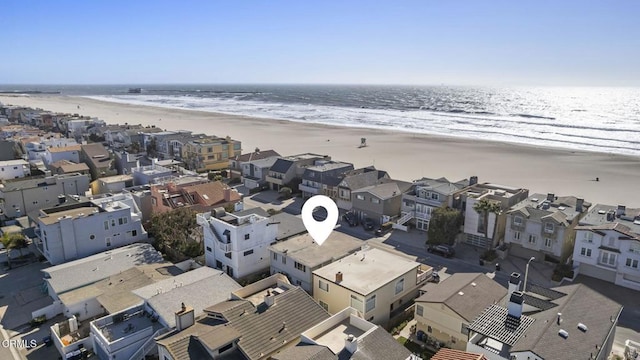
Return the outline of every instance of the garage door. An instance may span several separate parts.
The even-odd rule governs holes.
[[[616,272],[613,270],[608,270],[604,269],[591,265],[581,263],[579,267],[579,273],[583,275],[589,276],[595,278],[614,283],[616,276]]]
[[[537,251],[530,249],[525,248],[518,244],[512,244],[511,249],[510,247],[509,253],[510,255],[525,259],[530,259],[528,258],[535,257],[537,261],[539,259],[543,259]]]

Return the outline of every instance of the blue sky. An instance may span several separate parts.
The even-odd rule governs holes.
[[[43,1],[4,0],[0,4],[0,57],[0,84],[239,83],[441,84],[458,85],[551,85],[640,86],[640,1],[572,1],[462,1],[277,1]]]

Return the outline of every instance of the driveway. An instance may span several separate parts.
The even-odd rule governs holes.
[[[258,207],[262,208],[266,210],[273,209],[278,211],[282,210],[293,215],[300,215],[304,199],[296,197],[289,199],[283,200],[279,198],[279,193],[272,190],[266,190],[250,196],[244,197],[243,200],[246,209]]]
[[[52,304],[52,300],[48,295],[46,291],[42,288],[43,278],[41,270],[51,265],[47,263],[37,262],[9,270],[4,270],[0,271],[0,324],[8,331],[11,336],[11,331],[20,332],[31,319],[31,312]]]

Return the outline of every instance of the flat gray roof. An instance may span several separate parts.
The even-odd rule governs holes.
[[[365,296],[396,279],[421,265],[416,262],[388,252],[374,248],[366,250],[362,250],[355,253],[314,271],[313,274],[321,277],[335,283],[335,274],[342,271],[343,279],[339,285]]]
[[[294,237],[285,241],[280,242],[271,246],[270,249],[277,252],[282,253],[286,251],[287,257],[292,259],[311,268],[314,268],[325,263],[334,261],[360,249],[364,242],[358,239],[346,234],[338,232],[333,232],[321,246],[316,243],[308,233]]]

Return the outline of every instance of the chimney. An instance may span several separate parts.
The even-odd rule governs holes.
[[[544,200],[546,201],[543,201],[542,205],[542,209],[544,210],[548,210],[550,206],[550,202],[548,200]]]
[[[627,206],[622,205],[618,205],[616,212],[616,217],[621,217],[619,216],[625,215],[626,207]]]
[[[181,305],[181,309],[175,313],[176,330],[181,331],[191,326],[195,323],[194,309],[193,308],[182,303]]]
[[[576,205],[575,208],[577,212],[581,212],[583,211],[584,199],[580,198],[579,197],[576,201]]]
[[[268,290],[267,289],[267,293],[264,299],[265,304],[269,307],[271,307],[275,302],[275,294],[273,294]]]
[[[345,342],[345,349],[351,353],[352,354],[356,352],[357,350],[357,340],[354,335],[350,334],[346,337]]]
[[[343,273],[341,272],[337,272],[335,276],[335,282],[338,283],[342,282],[343,280]]]
[[[549,202],[553,202],[555,199],[555,194],[551,193],[548,193],[547,195],[547,199]]]
[[[510,278],[508,286],[508,291],[509,297],[513,292],[517,291],[520,291],[521,281],[521,274],[516,272],[513,272],[510,276]]]
[[[519,291],[514,291],[510,296],[507,308],[508,308],[508,315],[515,318],[519,319],[521,318],[523,306],[524,302],[523,293]]]
[[[612,209],[612,211],[607,212],[606,217],[607,221],[611,221],[610,222],[615,220],[615,213]]]
[[[474,185],[478,183],[478,177],[476,176],[471,176],[469,179],[469,184],[470,186]]]

